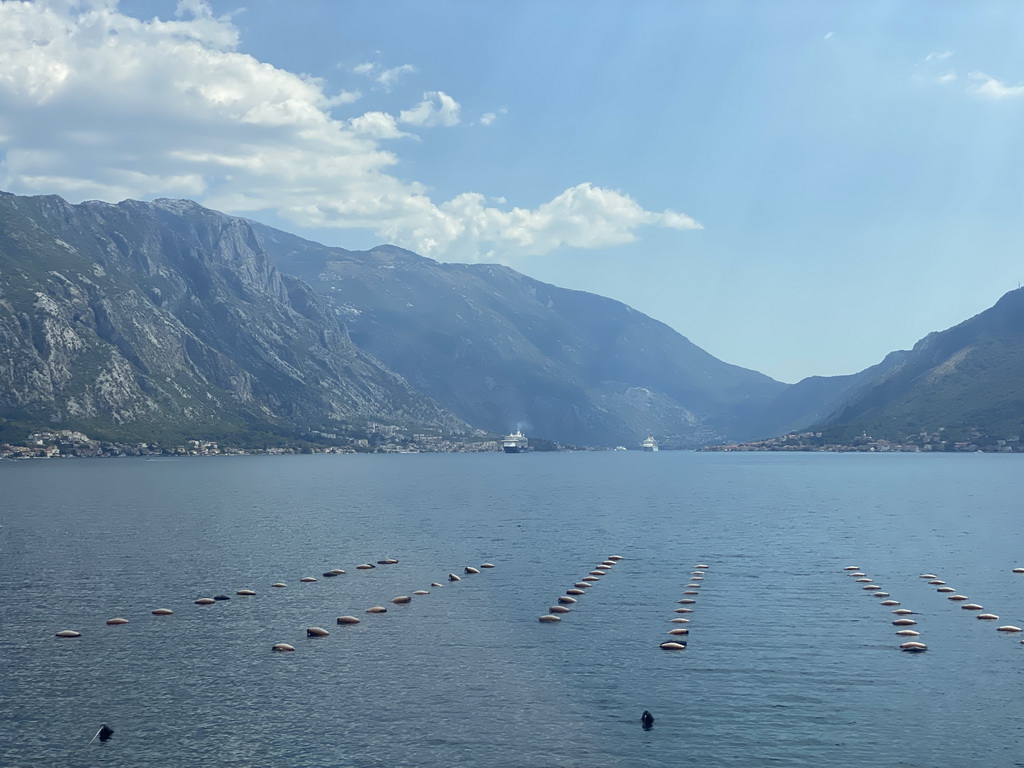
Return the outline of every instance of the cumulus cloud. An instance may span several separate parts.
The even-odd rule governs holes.
[[[228,16],[216,17],[204,0],[180,0],[175,18],[140,20],[121,12],[117,0],[0,0],[0,188],[19,193],[58,193],[73,200],[169,197],[188,197],[226,212],[252,216],[270,211],[300,227],[366,228],[395,243],[438,258],[512,260],[516,255],[543,254],[561,247],[592,248],[630,242],[640,227],[700,228],[698,223],[681,212],[649,212],[626,193],[580,183],[535,208],[511,207],[470,192],[436,203],[423,184],[398,178],[393,170],[399,159],[394,149],[414,135],[399,128],[458,124],[460,106],[442,90],[428,92],[420,104],[395,116],[378,110],[339,116],[334,111],[357,100],[358,92],[331,93],[325,81],[276,68],[240,51],[239,31]],[[369,65],[364,73],[382,84],[394,82],[410,65],[387,70]]]
[[[976,82],[969,88],[973,93],[996,100],[1010,98],[1016,98],[1024,96],[1024,85],[1008,85],[982,72],[972,72],[969,77]]]
[[[400,121],[407,124],[426,127],[444,126],[448,127],[456,125],[460,122],[460,116],[461,106],[451,97],[442,91],[434,91],[425,93],[422,101],[412,109],[401,111],[399,117]]]

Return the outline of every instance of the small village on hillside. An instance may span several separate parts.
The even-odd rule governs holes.
[[[972,432],[970,440],[944,440],[941,430],[930,433],[924,432],[901,441],[894,441],[873,437],[865,433],[849,442],[837,442],[820,432],[791,433],[786,435],[749,442],[704,447],[702,451],[719,452],[840,452],[887,453],[896,452],[913,453],[922,452],[1009,453],[1024,452],[1024,446],[1018,437],[994,438],[979,431]]]

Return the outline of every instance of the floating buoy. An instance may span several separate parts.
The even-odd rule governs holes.
[[[862,589],[868,591],[878,590],[882,588],[878,585],[874,584],[867,584],[863,586],[862,585]]]
[[[581,589],[577,588],[571,588],[565,591],[569,595],[584,595],[585,591]]]
[[[430,593],[426,590],[417,590],[412,593],[415,596],[425,595]]]
[[[946,582],[942,580],[936,579],[934,579],[927,582],[931,585],[941,586],[946,584]]]
[[[900,608],[892,611],[892,613],[896,615],[909,615],[914,613],[912,610],[904,608]]]
[[[900,605],[900,602],[895,600],[883,600],[879,605],[886,606],[896,606]]]
[[[550,614],[539,617],[539,621],[543,623],[559,622],[561,621],[560,617]]]
[[[710,566],[706,564],[698,564],[694,566],[696,569],[707,570]]]
[[[1004,626],[997,627],[997,631],[1006,632],[1021,632],[1022,630],[1021,628],[1013,625],[1002,625]]]
[[[862,572],[858,571],[849,574],[853,577],[862,577],[866,576],[866,574]]]
[[[859,583],[868,583],[872,581],[873,580],[866,576],[861,578],[857,578],[855,581]]]
[[[688,608],[678,608],[673,610],[676,613],[692,613],[694,609]]]
[[[967,610],[975,610],[979,611],[984,609],[982,605],[972,603],[968,603],[961,606],[962,609]]]
[[[223,594],[219,594],[212,597],[216,601],[226,601],[232,599],[227,595]]]
[[[574,584],[575,588],[581,588],[585,589],[590,587],[593,584],[590,582],[585,582],[581,581]]]
[[[908,652],[923,652],[927,650],[927,647],[924,643],[913,641],[902,643],[899,647],[901,651]]]
[[[926,579],[935,579],[938,577],[934,574],[922,574],[919,578]]]
[[[172,615],[173,611],[165,608],[155,609],[155,610],[151,611],[152,615],[159,616],[165,616]]]
[[[705,578],[702,576],[692,575],[691,578],[694,581],[701,581]]]
[[[375,568],[375,566],[367,563],[363,563],[356,566],[356,569],[361,570],[366,570]]]
[[[435,587],[435,588],[444,586],[440,583],[436,582],[432,582],[430,585],[431,587]]]
[[[667,633],[671,635],[677,636],[688,635],[690,629],[686,628],[675,628],[668,631]]]
[[[948,597],[947,599],[953,601],[967,601],[969,598],[966,596],[958,594],[955,594]]]
[[[496,567],[492,564],[488,562],[489,563],[484,563],[479,567],[484,568],[492,568]]]
[[[244,589],[236,591],[236,595],[243,596],[253,596],[257,593],[255,591],[248,589]]]
[[[596,576],[592,576],[588,575],[588,576],[582,578],[583,581],[592,582],[596,582],[600,580],[600,578]]]
[[[701,586],[700,584],[696,583],[691,583],[686,585],[686,588],[697,589]]]
[[[983,620],[998,620],[1000,616],[990,613],[984,613],[977,615],[976,619]]]
[[[478,569],[470,566],[468,566],[464,568],[464,572],[467,574],[479,574],[480,572]]]
[[[80,632],[72,630],[61,630],[54,635],[59,638],[77,638],[81,636]]]
[[[406,604],[411,602],[411,597],[403,595],[401,596],[397,596],[390,601],[394,604]]]
[[[689,623],[691,619],[683,618],[675,618],[670,620],[670,623]]]
[[[573,604],[578,601],[573,597],[567,596],[559,596],[558,599],[559,603],[569,604]]]
[[[109,625],[123,625],[129,623],[128,619],[119,617],[115,618],[107,619],[106,624]]]
[[[310,576],[306,576],[308,577],[302,577],[299,582],[308,583],[316,582],[317,578]]]
[[[588,575],[596,577],[604,576],[605,572],[601,570],[591,570]]]
[[[275,588],[283,588],[287,587],[287,584],[282,582],[276,582],[271,585],[271,586]]]
[[[199,598],[193,602],[198,605],[210,605],[216,602],[213,598]]]
[[[613,566],[615,565],[615,561],[610,560],[606,560],[601,563],[601,564],[607,566]]]
[[[570,608],[563,605],[557,605],[549,607],[549,613],[554,614],[559,614],[566,613],[570,612]]]
[[[667,641],[659,644],[659,648],[666,650],[686,650],[686,643],[682,643],[677,641]]]
[[[682,604],[684,605],[691,604],[695,604],[697,600],[690,598],[685,598],[677,601],[678,604]]]
[[[1014,573],[1021,574],[1024,574],[1024,568],[1019,567],[1017,568],[1012,569],[1013,574]]]
[[[453,573],[451,573],[448,577],[449,582],[454,582],[461,581],[461,577]]]
[[[335,575],[342,575],[346,574],[346,571],[342,569],[338,568],[334,569],[333,568],[330,572]]]
[[[882,591],[877,592],[872,593],[873,598],[874,597],[878,597],[882,598],[889,597],[890,593]]]
[[[292,652],[296,650],[292,645],[285,643],[277,643],[272,646],[272,651],[277,652]]]
[[[913,630],[907,629],[902,630],[898,630],[895,635],[902,636],[919,636],[920,632]]]
[[[329,632],[323,628],[317,627],[311,627],[306,629],[307,637],[325,637],[329,636]]]
[[[936,591],[939,593],[954,593],[955,589],[951,587],[945,586],[943,587],[939,587]]]
[[[697,576],[703,577],[705,575],[704,571],[699,570],[691,571],[691,575],[696,577]]]
[[[377,561],[377,564],[388,565],[393,564],[397,564],[399,561],[393,558],[388,558]]]
[[[618,555],[613,555],[608,557],[608,560],[615,561],[620,561],[624,558],[623,557]]]
[[[342,625],[346,625],[357,624],[362,621],[356,617],[348,615],[337,617],[337,624]]]
[[[323,572],[321,576],[329,578],[332,577],[336,577],[334,576],[338,575],[331,571],[326,571],[328,572]]]
[[[374,606],[366,610],[366,613],[383,613],[387,612],[386,607],[380,606]]]
[[[844,570],[849,571],[854,571],[859,570],[859,566],[852,565],[844,567]]]
[[[896,626],[906,626],[915,625],[918,623],[916,621],[911,619],[905,618],[901,618],[893,621],[892,624]]]

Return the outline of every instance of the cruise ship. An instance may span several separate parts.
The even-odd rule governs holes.
[[[653,435],[649,435],[646,440],[641,443],[641,447],[643,451],[653,452],[657,452],[659,448],[658,444]]]
[[[504,452],[509,453],[516,453],[525,452],[528,447],[528,442],[526,436],[518,429],[515,433],[508,435],[503,438],[502,445]]]

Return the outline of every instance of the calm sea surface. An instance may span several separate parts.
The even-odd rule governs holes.
[[[0,464],[0,766],[282,766],[858,766],[1024,766],[1024,644],[995,626],[1024,623],[1024,561],[1024,457],[1000,455],[797,455],[609,452],[568,454],[255,457],[166,460],[78,460]],[[915,615],[927,653],[901,654],[890,608],[843,570],[853,564]],[[625,558],[590,588],[558,625],[537,622],[566,590],[613,553]],[[1001,619],[981,621],[918,576],[930,572]],[[657,647],[678,625],[691,628],[685,652]],[[692,614],[673,613],[691,583],[699,584]],[[486,562],[497,566],[449,584],[447,574]],[[112,741],[88,744],[102,721],[116,729]],[[389,557],[401,562],[358,572],[355,565]],[[199,607],[192,600],[221,593],[233,599]],[[391,605],[390,598],[428,589],[408,605]],[[327,638],[307,639],[310,625],[330,630]],[[639,723],[645,708],[657,718],[648,732]],[[355,627],[335,624],[346,613],[363,619]],[[295,653],[271,653],[278,641],[295,645]],[[698,562],[709,566],[703,580],[690,580]],[[79,639],[56,639],[63,628],[81,631]],[[128,626],[106,626],[114,615],[130,619]],[[387,614],[363,613],[379,603]],[[333,567],[347,574],[322,578]]]

